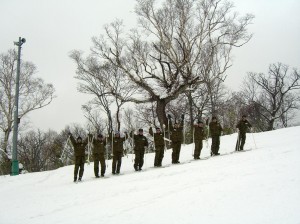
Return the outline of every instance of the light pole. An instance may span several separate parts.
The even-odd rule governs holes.
[[[24,38],[19,37],[19,41],[18,42],[14,42],[15,45],[18,46],[18,50],[17,69],[16,80],[15,99],[14,113],[13,138],[13,142],[12,161],[12,170],[11,175],[18,175],[19,173],[19,166],[17,158],[17,146],[18,128],[19,120],[18,115],[18,111],[19,91],[19,83],[20,73],[21,53],[21,47],[26,41],[26,39]]]

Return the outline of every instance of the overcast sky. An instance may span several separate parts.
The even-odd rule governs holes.
[[[39,128],[43,130],[52,129],[59,131],[71,123],[84,123],[85,119],[81,110],[81,105],[87,102],[92,97],[77,92],[77,81],[74,77],[76,68],[75,64],[68,56],[70,51],[75,49],[82,50],[88,54],[91,46],[91,37],[98,36],[103,29],[103,25],[112,21],[116,18],[123,19],[128,27],[135,27],[136,19],[134,12],[135,0],[4,0],[0,0],[0,25],[1,29],[0,40],[0,53],[5,53],[9,49],[14,48],[13,42],[18,40],[18,37],[23,37],[27,40],[22,49],[22,59],[33,62],[38,68],[37,76],[54,85],[57,97],[50,105],[42,109],[32,112],[29,116],[32,128]],[[234,51],[233,67],[228,70],[226,85],[234,90],[238,90],[244,76],[249,72],[267,72],[270,63],[280,62],[300,69],[300,0],[235,0],[236,11],[242,14],[251,13],[255,15],[253,23],[249,28],[250,32],[254,33],[253,39],[246,45]]]

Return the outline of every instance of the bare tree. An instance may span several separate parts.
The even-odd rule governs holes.
[[[124,126],[128,128],[127,129],[131,131],[136,130],[139,128],[141,128],[137,122],[137,118],[140,113],[139,111],[139,113],[135,110],[131,108],[128,108],[124,110],[123,117]]]
[[[30,172],[35,172],[49,170],[54,169],[59,167],[58,156],[58,150],[55,146],[54,141],[57,136],[57,133],[53,131],[49,131],[44,133],[39,130],[35,131],[31,131],[25,134],[26,135],[21,135],[20,139],[18,142],[18,149],[19,147],[18,154],[19,160],[23,165],[26,170]]]
[[[206,85],[202,85],[200,86],[193,90],[193,89],[186,94],[188,99],[189,105],[189,112],[191,119],[190,126],[191,124],[191,131],[193,128],[193,126],[195,119],[201,119],[206,116],[207,116],[210,111],[210,96],[208,91]]]
[[[131,83],[128,78],[124,75],[122,71],[115,66],[107,65],[106,65],[104,71],[103,69],[103,73],[104,79],[102,79],[102,83],[106,86],[108,93],[109,94],[114,97],[114,101],[116,106],[116,115],[115,113],[116,118],[117,130],[120,131],[121,125],[121,107],[127,102],[129,102],[129,98],[135,93],[137,89],[136,86]]]
[[[88,121],[87,127],[90,132],[94,132],[98,134],[99,133],[103,133],[104,129],[108,130],[107,123],[103,118],[102,120],[102,116],[99,109],[96,105],[91,103],[88,103],[84,105],[83,104],[82,108],[84,115]]]
[[[108,133],[110,133],[113,128],[111,111],[110,108],[113,102],[113,100],[109,95],[105,86],[102,82],[102,75],[100,72],[104,66],[99,65],[96,60],[92,57],[88,57],[87,59],[83,59],[82,52],[78,51],[74,51],[69,55],[75,62],[77,66],[77,74],[76,78],[82,82],[79,84],[78,89],[80,92],[92,95],[96,97],[88,103],[88,107],[94,105],[98,107],[104,111],[107,116],[108,122]]]
[[[167,0],[158,6],[153,0],[138,0],[135,11],[138,17],[138,23],[141,29],[134,29],[128,34],[124,32],[122,22],[117,21],[105,27],[105,35],[93,39],[94,45],[92,51],[94,56],[98,56],[97,61],[103,60],[119,68],[122,72],[138,89],[137,93],[126,99],[136,103],[155,102],[158,119],[161,126],[167,123],[166,112],[166,105],[183,93],[192,85],[204,84],[209,74],[211,79],[220,78],[229,66],[231,48],[241,46],[249,41],[252,37],[247,32],[247,27],[254,17],[248,14],[243,17],[238,17],[237,13],[231,12],[233,5],[227,1],[207,0]],[[118,99],[122,99],[122,95],[118,95]]]
[[[276,63],[269,65],[269,70],[267,75],[262,73],[249,73],[244,83],[245,89],[246,94],[245,95],[250,103],[254,102],[257,107],[257,111],[259,114],[268,124],[265,130],[273,130],[275,122],[278,121],[279,122],[285,116],[283,126],[286,126],[288,115],[292,115],[292,111],[299,108],[299,103],[300,75],[299,71],[295,68],[291,69],[288,66],[281,63]],[[288,117],[291,118],[292,116]]]

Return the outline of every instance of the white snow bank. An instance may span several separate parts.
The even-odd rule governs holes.
[[[211,158],[209,154],[210,150],[204,145],[201,156],[204,160],[192,161],[192,145],[183,146],[180,161],[185,164],[171,165],[171,149],[165,153],[163,164],[169,166],[165,168],[152,168],[154,155],[150,154],[146,156],[144,171],[140,172],[133,172],[132,156],[124,157],[120,176],[111,176],[111,162],[108,162],[107,178],[94,179],[93,164],[85,166],[84,181],[78,184],[73,184],[73,166],[66,167],[53,171],[34,173],[16,176],[0,176],[0,183],[0,224],[52,224],[67,223],[74,224],[81,223],[96,224],[103,223],[108,224],[112,223],[133,224],[137,223],[148,224],[170,223],[175,224],[200,223],[221,224],[252,224],[256,223],[269,224],[291,224],[300,223],[300,215],[299,211],[300,201],[300,154],[298,141],[300,127],[295,127],[269,132],[254,134],[257,148],[255,148],[252,134],[248,134],[244,152],[233,153],[237,135],[225,136],[221,138],[221,144],[220,153],[225,155]]]

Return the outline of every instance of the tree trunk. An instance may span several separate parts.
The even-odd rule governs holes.
[[[194,125],[194,121],[193,106],[192,95],[190,91],[187,93],[188,99],[189,108],[190,124],[190,128],[192,134],[193,132]]]
[[[268,123],[268,131],[274,130],[274,124],[275,120],[273,117]]]
[[[166,107],[167,103],[165,99],[159,99],[158,101],[157,99],[156,111],[157,117],[158,115],[158,120],[160,124],[160,128],[163,129],[163,127],[164,123],[167,127],[168,123],[168,121],[166,115]]]
[[[109,108],[107,112],[108,122],[108,134],[110,134],[111,133],[113,129],[112,124],[112,119],[111,114]]]
[[[8,153],[7,149],[8,145],[9,138],[12,128],[12,123],[9,122],[8,125],[7,129],[4,131],[4,137],[3,144],[1,146],[5,153]]]
[[[120,111],[120,107],[121,106],[117,105],[116,117],[117,123],[117,129],[120,133],[120,124],[121,126],[120,119],[120,114],[119,116]]]

